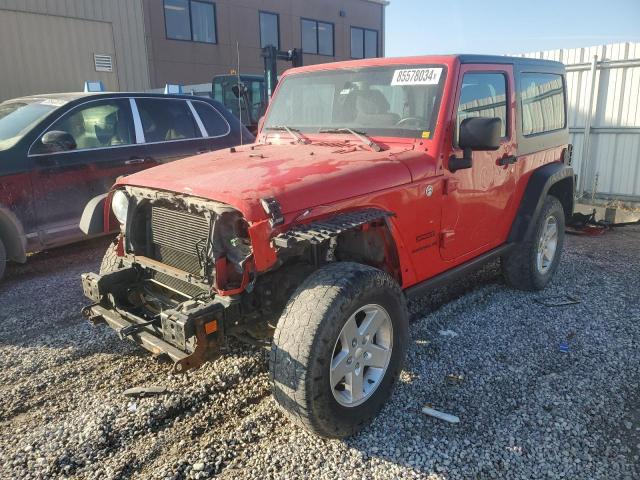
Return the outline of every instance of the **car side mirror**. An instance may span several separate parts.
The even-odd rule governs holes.
[[[73,137],[68,133],[64,131],[60,131],[52,130],[44,134],[41,139],[41,142],[48,152],[52,152],[67,151],[76,149],[77,145]]]
[[[500,146],[502,122],[501,118],[494,118],[475,117],[465,119],[460,123],[458,144],[463,150],[463,158],[452,156],[449,160],[449,170],[452,172],[462,169],[471,168],[472,164],[472,151],[484,151],[497,150]]]

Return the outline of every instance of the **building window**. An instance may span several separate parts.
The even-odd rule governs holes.
[[[351,57],[357,59],[378,57],[378,32],[375,30],[355,27],[351,27]]]
[[[330,56],[334,56],[334,25],[331,23],[305,19],[301,19],[301,26],[302,48],[304,53],[315,54]]]
[[[210,43],[217,43],[216,18],[215,4],[207,1],[193,0],[164,0],[165,22],[167,38],[171,39]]]
[[[542,73],[522,73],[520,81],[522,108],[522,129],[525,136],[549,132],[561,129],[566,126],[564,83],[561,75]]]
[[[279,38],[280,35],[279,30],[279,15],[273,13],[260,11],[259,15],[260,37],[261,47],[263,48],[270,45],[275,46],[278,50],[280,49]]]

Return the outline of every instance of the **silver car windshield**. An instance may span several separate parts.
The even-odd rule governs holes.
[[[268,128],[284,125],[302,132],[311,133],[348,128],[369,135],[397,137],[429,138],[437,116],[447,69],[442,65],[394,65],[381,67],[370,67],[355,69],[339,69],[290,75],[283,80],[269,110],[264,126]]]
[[[0,103],[0,151],[8,149],[14,145],[34,126],[54,110],[58,108],[66,102],[47,99],[25,99],[23,100],[14,100]]]

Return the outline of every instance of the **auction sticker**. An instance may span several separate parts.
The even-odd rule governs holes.
[[[439,83],[439,80],[442,72],[442,68],[418,68],[416,69],[407,69],[395,70],[391,83],[392,86],[411,85],[427,85]]]

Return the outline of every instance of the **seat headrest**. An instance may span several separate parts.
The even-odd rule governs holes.
[[[356,109],[362,113],[371,115],[388,113],[390,107],[389,103],[380,90],[371,89],[359,91],[356,98]]]

